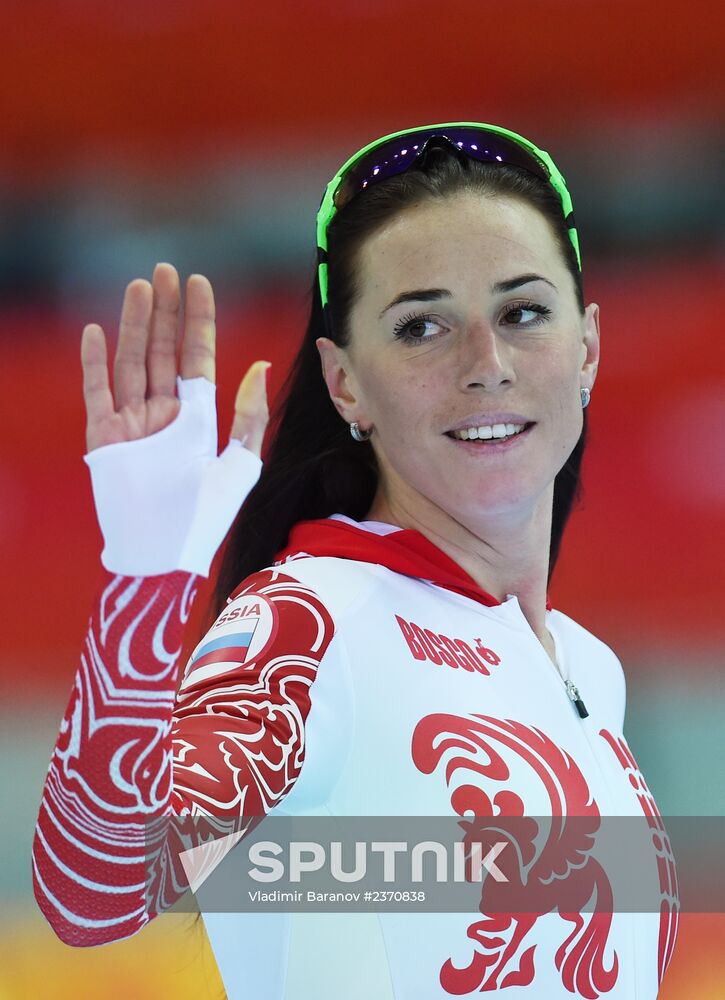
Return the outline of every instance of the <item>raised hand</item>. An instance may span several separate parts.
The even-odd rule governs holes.
[[[104,332],[98,324],[88,324],[83,331],[81,345],[84,397],[87,417],[86,442],[88,452],[105,445],[138,439],[155,433],[170,424],[179,413],[180,402],[176,390],[180,292],[179,274],[171,264],[161,263],[156,266],[151,283],[141,278],[131,281],[126,288],[121,315],[118,344],[113,367],[115,398],[109,383],[107,346]],[[183,380],[202,376],[215,383],[215,304],[211,284],[204,275],[194,274],[186,281],[185,320],[179,374]],[[268,418],[265,372],[269,362],[256,361],[248,369],[238,389],[231,435],[259,457]]]

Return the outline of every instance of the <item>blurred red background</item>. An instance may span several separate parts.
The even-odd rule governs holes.
[[[555,604],[613,646],[625,665],[628,687],[627,736],[663,812],[702,814],[723,811],[723,605],[725,342],[719,305],[725,274],[725,214],[722,196],[725,22],[714,3],[530,0],[507,6],[469,0],[445,6],[421,0],[259,5],[183,0],[145,4],[5,0],[2,12],[3,59],[0,63],[0,339],[0,480],[2,759],[11,802],[0,890],[8,902],[0,943],[0,994],[15,997],[220,996],[221,986],[204,936],[188,930],[188,919],[163,918],[134,939],[88,953],[57,942],[32,902],[29,858],[32,830],[48,759],[67,698],[95,585],[101,543],[85,464],[79,345],[83,323],[100,320],[113,341],[124,284],[163,259],[208,275],[218,293],[220,434],[226,444],[237,381],[256,357],[272,360],[272,393],[279,389],[304,323],[316,211],[324,184],[344,158],[373,137],[411,124],[468,119],[505,124],[549,148],[570,182],[582,238],[586,299],[601,304],[602,360],[592,399],[583,501],[570,522],[552,590]],[[722,997],[725,971],[717,944],[725,930],[722,915],[684,916],[673,962],[660,995],[667,1000]],[[205,606],[203,589],[188,632],[191,647]]]

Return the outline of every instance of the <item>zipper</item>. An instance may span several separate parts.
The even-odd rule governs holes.
[[[572,702],[580,718],[587,718],[589,714],[578,689],[574,683],[567,677],[565,678],[561,670],[551,659],[545,649],[544,651],[547,659],[550,664],[564,684],[567,695]],[[563,663],[562,651],[555,635],[554,631],[550,631],[555,647],[557,661]]]
[[[577,686],[569,678],[565,678],[558,665],[552,661],[543,644],[535,634],[522,612],[516,595],[506,594],[507,599],[511,597],[515,599],[519,614],[523,618],[527,628],[536,639],[549,665],[564,685],[566,693],[581,720],[587,718],[589,714]],[[552,639],[554,643],[557,662],[565,666],[561,644],[557,642],[555,631],[551,631]]]
[[[569,680],[565,680],[566,689],[569,696],[576,708],[580,718],[588,718],[588,712],[576,686]]]
[[[599,743],[595,746],[587,726],[583,726],[582,730],[592,758],[600,776],[602,786],[606,791],[609,802],[612,806],[618,801],[622,790],[616,785],[612,785],[611,778],[601,760],[602,747]],[[569,696],[582,719],[588,717],[588,713],[578,690],[574,684],[559,671],[547,653],[546,658],[559,677],[563,680]],[[557,641],[556,627],[550,629],[556,650],[557,660],[568,673],[568,666],[563,653],[562,644]],[[586,714],[581,713],[577,704],[577,699]]]

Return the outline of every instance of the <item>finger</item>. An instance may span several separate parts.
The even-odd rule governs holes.
[[[110,387],[107,364],[107,352],[104,332],[98,324],[87,324],[83,330],[81,341],[81,359],[83,371],[83,391],[88,427],[102,422],[114,414],[114,402]]]
[[[266,388],[266,376],[271,362],[257,361],[250,367],[241,382],[235,400],[235,412],[230,437],[240,440],[243,445],[260,457],[262,444],[269,417],[269,413]]]
[[[216,348],[215,303],[211,285],[207,278],[199,274],[189,276],[186,288],[185,315],[185,325],[181,359],[181,378],[188,379],[203,376],[215,383],[215,358]]]
[[[152,280],[153,296],[153,305],[147,355],[148,397],[156,395],[176,397],[176,376],[177,372],[176,351],[180,298],[179,276],[175,268],[169,263],[160,263],[155,266]]]
[[[145,402],[147,382],[146,363],[146,351],[153,300],[153,292],[150,283],[144,279],[136,279],[127,286],[123,303],[118,344],[114,365],[114,383],[116,407],[119,411],[126,406]]]

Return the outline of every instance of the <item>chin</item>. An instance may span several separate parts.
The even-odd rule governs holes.
[[[510,477],[506,480],[492,476],[475,482],[463,493],[457,491],[457,499],[460,505],[479,515],[487,513],[498,514],[519,507],[534,506],[541,495],[554,482],[550,479],[544,483],[535,484],[530,481],[514,481]]]

